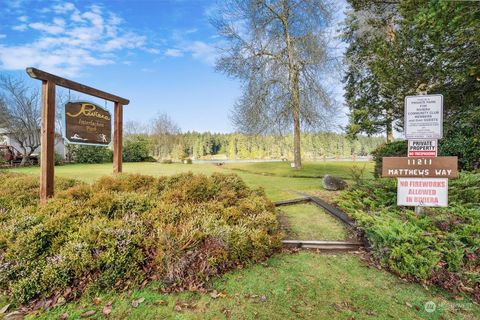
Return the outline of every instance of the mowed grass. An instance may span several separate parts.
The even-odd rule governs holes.
[[[306,204],[302,204],[283,206],[279,208],[281,214],[283,214],[281,221],[284,221],[284,228],[287,234],[288,239],[295,240],[345,240],[347,237],[347,230],[341,222],[320,208],[312,204],[308,203]]]
[[[358,257],[351,255],[322,255],[310,252],[301,252],[297,254],[280,254],[271,258],[264,263],[229,273],[213,282],[212,286],[217,292],[215,300],[209,293],[194,293],[162,294],[157,285],[152,285],[143,290],[136,290],[130,293],[113,294],[85,297],[80,301],[56,308],[47,313],[32,315],[29,319],[58,319],[61,314],[68,313],[70,319],[79,319],[83,312],[97,310],[91,319],[103,319],[102,309],[109,301],[113,301],[110,319],[298,319],[478,319],[480,312],[479,307],[465,301],[451,302],[442,293],[434,290],[428,291],[419,285],[406,283],[386,272],[367,267]],[[432,300],[438,308],[432,313],[427,313],[423,305]],[[146,300],[135,309],[132,305],[132,301],[142,298]],[[101,301],[97,306],[92,301]]]
[[[209,175],[215,172],[228,173],[233,173],[237,174],[251,187],[263,187],[272,201],[296,198],[298,196],[297,192],[310,192],[321,189],[321,178],[308,179],[299,177],[290,177],[290,175],[312,172],[312,167],[319,166],[317,172],[321,172],[328,173],[330,164],[332,173],[338,169],[338,162],[316,163],[306,164],[304,168],[300,170],[295,170],[289,167],[288,163],[270,162],[266,163],[261,163],[267,168],[271,165],[273,169],[281,165],[283,176],[279,174],[274,176],[261,174],[254,171],[248,172],[236,170],[249,167],[245,165],[256,165],[259,163],[239,163],[220,166],[213,164],[192,164],[190,165],[178,163],[169,164],[153,163],[123,163],[123,172],[128,173],[134,173],[151,175],[155,176],[170,175],[186,172],[200,173]],[[112,174],[112,163],[105,163],[103,164],[74,164],[59,166],[55,166],[55,175],[64,177],[73,178],[88,182],[92,182],[102,176]],[[39,167],[29,167],[25,168],[20,168],[10,169],[11,171],[39,175]],[[348,168],[346,162],[343,168]],[[350,163],[351,168],[355,163]]]
[[[225,164],[225,167],[235,171],[253,173],[257,174],[287,177],[320,178],[328,174],[338,176],[345,179],[351,179],[352,175],[352,171],[358,172],[363,170],[365,179],[373,179],[373,172],[374,162],[356,161],[358,162],[346,161],[317,161],[315,162],[303,162],[301,170],[292,169],[289,162],[263,162],[241,163],[231,163]]]

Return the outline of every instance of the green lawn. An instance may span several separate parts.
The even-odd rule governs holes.
[[[217,166],[213,164],[193,164],[189,165],[177,163],[167,164],[147,162],[148,163],[124,163],[123,168],[125,173],[138,173],[156,176],[169,175],[190,171],[196,173],[210,174],[214,172],[232,173],[236,173],[249,185],[253,187],[263,187],[268,196],[274,201],[278,200],[291,199],[299,196],[294,191],[299,191],[308,192],[321,189],[321,179],[317,178],[313,178],[307,179],[298,177],[294,178],[288,176],[290,175],[301,175],[303,172],[311,177],[314,171],[321,175],[331,173],[336,174],[341,166],[346,170],[354,165],[354,163],[322,162],[310,163],[306,163],[302,170],[295,170],[291,168],[288,163],[282,162],[250,163],[240,163],[230,164],[223,166]],[[55,167],[55,175],[91,182],[104,175],[112,174],[112,163],[104,163],[102,164],[78,164],[59,166]],[[273,171],[279,171],[274,175],[266,175],[258,173],[254,170],[258,164],[266,168],[271,166]],[[40,169],[37,167],[10,169],[13,171],[39,175]],[[246,170],[251,164],[253,169],[249,172],[236,170],[239,169]],[[366,164],[371,167],[371,163]]]
[[[365,173],[364,178],[369,179],[373,178],[373,172],[374,162],[329,161],[331,162],[316,161],[318,162],[303,162],[301,170],[295,170],[290,167],[290,162],[267,162],[245,163],[238,163],[226,164],[225,167],[235,171],[269,175],[288,177],[320,178],[327,174],[339,176],[345,179],[351,179],[351,171],[358,171],[364,169]]]
[[[56,319],[64,313],[68,313],[70,319],[79,319],[81,313],[92,310],[97,310],[92,319],[101,319],[103,306],[113,300],[112,311],[109,317],[115,319],[218,319],[329,319],[479,319],[480,309],[466,301],[450,301],[443,294],[434,290],[427,291],[420,285],[405,283],[389,273],[368,267],[354,255],[324,255],[308,252],[301,252],[297,254],[280,254],[269,259],[266,263],[229,273],[213,282],[213,288],[217,290],[217,298],[213,299],[209,293],[184,293],[163,295],[154,284],[143,290],[134,290],[131,295],[127,293],[102,295],[95,299],[91,297],[85,297],[78,302],[59,307],[47,313],[36,315],[35,319]],[[438,306],[435,312],[427,313],[424,308],[424,303],[432,301]],[[135,309],[132,305],[132,301],[142,298],[146,300]],[[94,301],[101,302],[95,306]]]
[[[270,258],[266,264],[253,265],[213,280],[212,286],[223,295],[213,300],[209,294],[191,293],[162,294],[154,283],[144,290],[134,290],[131,296],[126,293],[104,293],[98,306],[92,303],[92,297],[83,297],[80,301],[72,302],[40,315],[40,319],[56,319],[66,311],[70,319],[78,319],[81,313],[93,309],[98,311],[92,318],[102,318],[101,310],[108,301],[113,301],[112,312],[109,318],[116,319],[323,319],[442,319],[479,319],[480,309],[467,298],[449,296],[443,291],[432,288],[428,290],[417,284],[406,283],[386,272],[368,267],[355,255],[326,255],[309,252],[302,252],[298,254],[278,254]],[[305,164],[303,169],[298,171],[291,169],[288,163],[250,163],[230,164],[220,167],[210,164],[194,164],[124,163],[124,172],[156,175],[168,175],[189,171],[196,173],[237,172],[251,187],[263,187],[271,200],[284,200],[298,197],[297,191],[307,192],[327,198],[337,195],[321,189],[321,179],[311,177],[333,174],[348,178],[350,169],[356,165],[365,165],[371,170],[373,163],[319,162]],[[55,167],[57,175],[91,182],[103,175],[111,174],[112,164],[93,165],[70,165]],[[305,228],[318,223],[320,228],[322,218],[307,216],[295,217]],[[423,305],[429,301],[436,302],[437,310],[431,314],[424,311]],[[13,171],[39,175],[39,168],[20,168]],[[332,230],[323,229],[332,236],[343,236],[342,230],[331,231],[339,226],[331,225]],[[132,307],[131,301],[140,298],[146,298],[137,308]],[[0,308],[7,302],[0,296]]]
[[[347,230],[340,221],[329,214],[322,209],[313,204],[302,204],[283,206],[279,209],[282,214],[283,212],[282,218],[283,224],[287,234],[288,239],[297,240],[345,240],[347,237]]]

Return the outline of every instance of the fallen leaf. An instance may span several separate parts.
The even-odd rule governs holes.
[[[10,313],[6,315],[5,315],[3,319],[6,320],[23,320],[25,315],[25,314],[19,311],[14,311]]]
[[[260,299],[262,302],[266,302],[267,301],[267,297],[264,295],[262,295]]]
[[[142,297],[138,299],[132,301],[131,305],[135,308],[136,308],[142,303],[145,301],[145,298]]]
[[[72,291],[72,288],[68,287],[69,288],[66,288],[63,294],[64,297],[68,297]]]
[[[228,318],[229,318],[231,314],[231,310],[224,308],[222,311],[223,314]]]
[[[91,310],[84,312],[79,315],[82,317],[88,317],[94,315],[96,312],[96,310]]]
[[[92,301],[94,305],[99,305],[101,302],[101,298],[97,297],[94,297]]]
[[[210,297],[214,299],[217,299],[219,296],[218,292],[215,290],[214,290],[210,293]]]
[[[113,301],[109,301],[103,308],[103,314],[107,316],[111,313],[112,309],[112,307]]]
[[[0,308],[0,314],[2,314],[6,312],[10,306],[10,304],[5,305],[1,310]]]
[[[176,306],[175,304],[175,311],[179,312],[182,311],[182,307],[181,306],[177,304]]]
[[[168,301],[164,300],[158,300],[156,303],[156,304],[161,305],[168,305]]]
[[[66,299],[62,296],[60,296],[57,301],[55,305],[56,306],[60,306],[66,303]]]
[[[68,319],[69,316],[68,313],[63,313],[59,318],[59,320],[64,320]]]
[[[406,301],[406,305],[411,308],[413,307],[411,303],[407,302]]]

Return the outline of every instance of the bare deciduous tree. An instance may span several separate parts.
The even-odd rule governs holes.
[[[217,69],[243,81],[244,93],[235,106],[232,119],[239,131],[258,134],[276,130],[283,131],[294,129],[294,162],[297,169],[301,167],[300,136],[301,128],[316,127],[324,123],[326,111],[332,108],[332,100],[322,82],[322,76],[333,63],[328,48],[330,20],[332,8],[325,0],[230,0],[224,1],[213,21],[220,35],[224,37],[228,43],[222,50],[221,56],[217,62]]]
[[[3,110],[0,115],[3,120],[2,125],[14,138],[18,143],[21,149],[23,158],[21,163],[22,167],[29,160],[31,155],[40,145],[41,112],[40,103],[40,96],[38,90],[29,88],[22,79],[17,79],[3,75],[0,79],[1,99],[4,103]]]
[[[143,134],[148,134],[148,126],[144,125],[142,122],[131,120],[125,122],[124,127],[124,136],[127,138],[131,136],[135,136]]]
[[[152,120],[149,131],[152,138],[152,149],[154,156],[158,158],[162,158],[169,157],[172,151],[175,144],[179,138],[178,135],[181,131],[178,125],[174,122],[171,119],[167,114],[160,114]]]

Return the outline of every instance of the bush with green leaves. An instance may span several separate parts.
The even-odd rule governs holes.
[[[480,169],[480,106],[478,100],[476,107],[459,114],[451,118],[455,125],[447,125],[444,134],[444,138],[439,141],[439,156],[458,156],[459,160],[459,169],[470,171]]]
[[[425,208],[425,214],[416,215],[412,208],[396,206],[396,179],[382,179],[371,181],[351,189],[341,195],[337,204],[357,221],[358,226],[364,231],[372,247],[373,254],[382,264],[401,276],[437,284],[454,291],[462,290],[473,294],[476,299],[480,299],[480,174],[461,173],[459,179],[449,180],[449,208]]]
[[[147,138],[142,136],[136,136],[125,140],[123,146],[123,161],[128,162],[143,162],[148,160],[151,158],[149,154],[149,143]]]
[[[406,140],[401,140],[381,145],[372,152],[373,159],[375,163],[374,172],[374,177],[381,177],[382,169],[382,157],[407,157],[408,147]]]
[[[109,147],[103,146],[76,145],[68,145],[68,149],[71,157],[74,162],[79,163],[104,163],[113,161],[113,152]]]
[[[149,176],[123,174],[113,177],[103,177],[92,185],[68,180],[57,182],[57,195],[45,205],[38,206],[38,178],[24,175],[1,173],[0,198],[0,287],[15,303],[39,302],[64,296],[68,301],[85,291],[112,289],[123,290],[153,279],[161,281],[167,290],[200,288],[212,277],[238,266],[263,260],[281,247],[280,234],[274,207],[261,189],[249,189],[237,175],[214,174],[210,176],[187,174],[156,178]],[[20,188],[12,190],[12,185]]]

